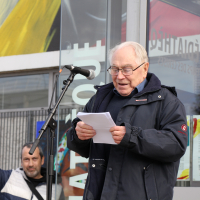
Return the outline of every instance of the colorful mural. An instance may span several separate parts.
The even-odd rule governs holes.
[[[7,56],[25,54],[30,54],[35,53],[46,52],[56,33],[56,32],[60,31],[59,28],[60,24],[52,29],[53,24],[60,8],[61,0],[36,0],[32,1],[22,0],[0,0],[0,56]]]

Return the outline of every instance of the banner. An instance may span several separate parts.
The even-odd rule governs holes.
[[[200,181],[200,115],[194,115],[193,118],[193,181]]]

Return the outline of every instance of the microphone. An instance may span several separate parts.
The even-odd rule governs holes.
[[[72,65],[65,65],[64,67],[68,69],[72,72],[77,73],[75,74],[80,74],[84,76],[89,80],[91,80],[95,78],[95,74],[94,70],[89,69],[91,70],[89,70],[83,69],[79,67],[76,67]]]

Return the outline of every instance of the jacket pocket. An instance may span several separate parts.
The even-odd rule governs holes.
[[[88,187],[86,193],[87,200],[94,200],[99,199],[101,198],[101,194],[103,187],[106,171],[107,165],[104,159],[91,159],[89,163],[89,178]]]
[[[150,200],[158,200],[158,195],[156,183],[154,173],[153,164],[151,164],[145,168],[144,171],[144,176],[145,188],[147,196],[147,199]]]
[[[89,167],[92,169],[103,171],[106,171],[107,165],[107,164],[104,159],[91,159],[90,162]]]
[[[86,200],[95,200],[93,195],[88,189],[87,194]]]

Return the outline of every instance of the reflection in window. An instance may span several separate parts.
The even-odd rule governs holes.
[[[170,86],[175,86],[177,90],[178,96],[186,108],[188,132],[188,143],[186,152],[181,159],[177,179],[177,186],[195,186],[199,185],[193,181],[200,181],[200,142],[199,132],[200,116],[200,83],[199,79],[200,73],[199,51],[200,27],[199,21],[200,17],[200,6],[199,1],[187,0],[188,1],[176,0],[177,1],[171,0],[150,0],[149,23],[149,40],[148,49],[150,64],[150,72],[155,73],[161,80],[162,84]]]
[[[11,77],[1,78],[0,81],[0,108],[1,110],[6,109],[25,108],[42,107],[47,107],[48,105],[48,93],[49,79],[49,75],[47,74],[40,74],[38,75],[33,75],[23,76]]]

